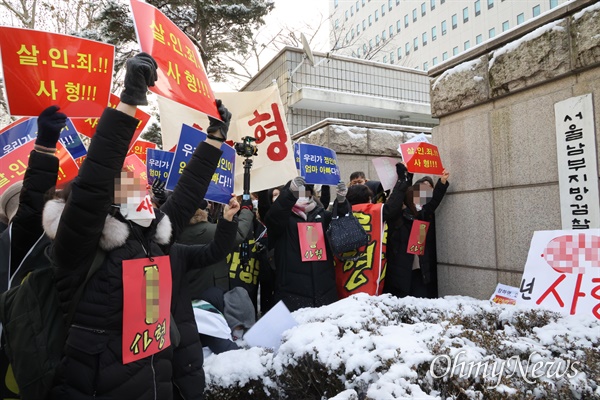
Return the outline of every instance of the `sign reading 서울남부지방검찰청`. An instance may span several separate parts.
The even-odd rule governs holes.
[[[112,79],[114,55],[114,46],[107,44],[71,36],[33,30],[9,27],[0,27],[0,42],[4,80],[10,114],[14,116],[27,116],[36,117],[46,108],[51,105],[59,105],[63,113],[70,117],[99,117],[108,103]]]
[[[536,231],[533,236],[517,299],[517,305],[528,305],[535,308],[544,308],[570,315],[588,315],[600,320],[600,229],[590,229],[586,230]]]
[[[215,98],[211,88],[199,53],[189,37],[159,10],[151,5],[138,0],[130,0],[130,6],[133,14],[138,41],[143,52],[150,54],[156,61],[158,65],[158,79],[153,87],[149,88],[152,92],[204,113],[218,119],[222,119],[216,107]]]

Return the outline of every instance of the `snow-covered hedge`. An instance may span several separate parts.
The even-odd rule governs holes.
[[[206,400],[245,399],[314,399],[350,400],[369,399],[581,399],[600,398],[600,325],[597,319],[568,316],[541,310],[531,310],[458,296],[432,300],[409,298],[399,299],[386,295],[376,297],[356,295],[326,307],[298,310],[293,315],[300,325],[286,332],[283,342],[277,353],[259,348],[244,349],[211,356],[204,361],[207,383]]]

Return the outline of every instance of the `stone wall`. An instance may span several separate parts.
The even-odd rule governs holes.
[[[513,37],[492,49],[445,70],[432,71],[431,88],[431,105],[433,116],[439,118],[440,125],[432,130],[433,141],[440,149],[445,166],[450,172],[450,190],[437,213],[438,267],[440,295],[459,294],[488,299],[498,282],[519,287],[533,231],[561,229],[554,104],[572,97],[592,93],[597,106],[600,96],[600,3],[580,0],[563,9],[562,14],[520,37]],[[596,141],[599,146],[600,109],[595,106]]]

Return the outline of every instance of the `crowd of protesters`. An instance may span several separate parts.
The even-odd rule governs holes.
[[[434,213],[448,187],[446,171],[435,185],[429,177],[414,183],[403,162],[397,164],[398,181],[390,193],[358,171],[352,175],[348,186],[340,181],[332,197],[328,185],[319,192],[301,176],[268,191],[258,192],[253,200],[233,197],[224,207],[203,199],[222,153],[220,147],[228,133],[231,115],[223,103],[217,100],[220,119],[210,118],[206,141],[198,145],[173,191],[166,192],[158,179],[151,187],[122,167],[138,121],[134,116],[137,106],[147,105],[146,92],[158,79],[157,64],[149,54],[140,53],[127,61],[124,89],[118,107],[105,109],[77,177],[64,190],[55,190],[59,166],[55,147],[68,117],[53,105],[38,115],[38,134],[23,181],[8,188],[0,198],[0,215],[3,219],[0,236],[0,283],[2,292],[19,285],[32,270],[52,266],[63,314],[75,306],[62,358],[49,396],[53,399],[202,399],[204,388],[203,355],[238,349],[237,340],[280,299],[290,311],[330,304],[338,300],[333,255],[324,235],[332,219],[330,199],[337,203],[340,216],[349,212],[354,204],[381,203],[388,228],[387,263],[384,292],[399,296],[437,297]],[[130,310],[125,270],[138,268],[138,261],[168,272],[168,282],[145,266],[137,284],[157,287],[146,310],[145,320],[167,319],[163,333],[171,342],[151,355],[124,362],[126,347],[124,334]],[[325,242],[327,258],[302,261],[299,227],[309,222]],[[423,256],[406,253],[411,226],[416,219],[431,222]],[[2,399],[18,398],[18,387],[10,382],[9,361],[1,351]],[[84,284],[79,302],[72,304],[74,293]],[[100,266],[88,280],[87,273],[100,258]],[[159,306],[164,302],[170,306],[165,311]]]

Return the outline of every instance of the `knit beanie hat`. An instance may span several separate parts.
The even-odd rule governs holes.
[[[16,213],[19,205],[19,197],[21,190],[23,186],[23,182],[19,181],[10,186],[0,197],[0,214],[3,214],[7,219],[9,223]]]
[[[236,287],[224,294],[224,316],[229,326],[232,330],[236,327],[241,326],[245,329],[248,329],[254,325],[255,321],[255,312],[253,304],[246,289],[242,287]]]

